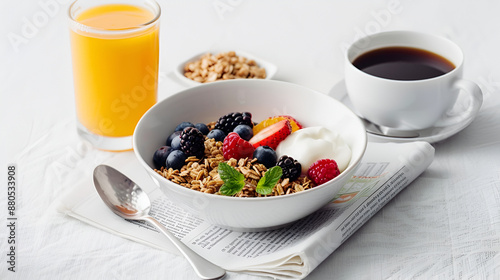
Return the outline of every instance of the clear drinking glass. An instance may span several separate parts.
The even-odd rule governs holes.
[[[159,61],[159,31],[160,7],[154,0],[77,0],[69,7],[70,32],[73,66],[73,73],[78,133],[99,149],[115,151],[132,149],[132,135],[137,123],[142,116],[157,100],[158,65]]]

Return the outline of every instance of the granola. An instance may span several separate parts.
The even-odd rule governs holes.
[[[257,183],[268,169],[262,164],[258,163],[256,159],[243,158],[238,160],[232,158],[227,161],[224,158],[222,150],[223,143],[213,139],[205,138],[205,151],[203,159],[199,159],[194,156],[188,157],[185,161],[185,165],[179,170],[171,168],[167,169],[163,167],[155,170],[158,174],[175,183],[190,189],[206,193],[218,194],[220,188],[224,183],[219,176],[217,168],[220,162],[225,162],[243,174],[245,178],[245,187],[234,196],[237,197],[264,197],[255,191]],[[315,187],[313,183],[307,176],[302,176],[292,182],[288,178],[280,179],[273,189],[272,193],[266,196],[274,196],[285,195],[295,193]]]
[[[197,82],[204,83],[220,80],[237,79],[252,79],[250,78],[262,79],[266,78],[266,69],[259,67],[255,61],[238,55],[233,50],[228,52],[225,52],[214,55],[209,52],[196,61],[187,63],[184,68],[184,76]]]

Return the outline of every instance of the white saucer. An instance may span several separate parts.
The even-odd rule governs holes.
[[[364,121],[367,128],[368,136],[369,140],[373,142],[402,142],[425,141],[429,143],[435,143],[446,139],[456,134],[465,128],[474,120],[475,116],[476,115],[459,123],[445,127],[433,127],[422,130],[409,132],[409,134],[415,133],[414,135],[394,136],[383,135],[382,131],[375,125],[366,120],[361,117],[360,118]],[[328,95],[340,101],[360,116],[353,106],[347,94],[344,80],[343,79],[336,83],[329,92]],[[462,102],[467,102],[467,100],[460,100],[461,94],[456,104],[462,104]]]

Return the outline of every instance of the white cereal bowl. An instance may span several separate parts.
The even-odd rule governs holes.
[[[209,83],[184,90],[163,100],[151,108],[140,120],[133,135],[133,147],[138,160],[169,199],[194,215],[219,226],[239,231],[261,231],[280,227],[307,216],[330,202],[352,174],[365,152],[367,141],[365,129],[361,121],[353,112],[340,102],[316,91],[292,83],[268,80],[234,80],[221,83]],[[347,169],[333,180],[309,190],[283,196],[254,198],[241,198],[202,193],[176,184],[154,172],[152,158],[156,149],[164,144],[166,139],[180,122],[187,121],[209,123],[230,112],[245,112],[251,112],[253,120],[257,122],[274,115],[291,115],[306,127],[311,126],[323,126],[335,131],[339,132],[352,151],[352,157]]]
[[[227,52],[225,51],[211,50],[195,55],[188,59],[182,62],[175,68],[174,72],[178,79],[188,86],[197,86],[202,84],[202,83],[192,80],[184,76],[184,68],[187,63],[196,61],[200,58],[207,53],[211,53],[215,55],[222,52]],[[266,69],[266,80],[269,80],[273,78],[277,71],[277,66],[248,52],[236,50],[235,52],[237,56],[241,56],[255,61],[259,67]],[[218,82],[225,82],[229,80],[219,80]]]

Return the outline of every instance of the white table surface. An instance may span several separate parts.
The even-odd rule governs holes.
[[[188,57],[211,48],[220,48],[245,50],[276,64],[279,68],[275,79],[297,83],[325,93],[343,78],[343,48],[361,35],[386,30],[407,29],[432,33],[450,38],[462,47],[466,58],[465,77],[479,84],[485,94],[485,101],[478,116],[470,126],[451,138],[434,145],[436,152],[435,160],[427,171],[392,201],[306,278],[311,279],[499,279],[500,275],[500,161],[500,30],[500,1],[419,1],[399,0],[377,1],[330,1],[199,0],[195,1],[162,1],[159,100],[185,88],[173,78],[172,72],[176,64]],[[183,258],[117,237],[60,213],[56,210],[60,197],[92,172],[93,166],[111,155],[88,147],[76,135],[73,90],[67,20],[68,0],[0,1],[0,88],[1,140],[0,249],[0,279],[197,279]],[[17,165],[16,273],[7,271],[7,167],[10,163]],[[262,279],[258,277],[230,272],[228,279]]]

